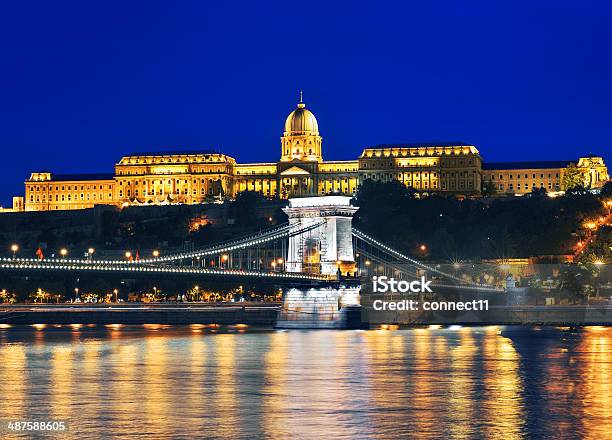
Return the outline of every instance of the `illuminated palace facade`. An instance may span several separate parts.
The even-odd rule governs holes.
[[[268,197],[282,198],[334,194],[353,195],[361,183],[367,179],[385,182],[396,180],[423,193],[444,193],[467,196],[479,194],[484,182],[491,181],[499,194],[527,193],[534,187],[543,187],[551,191],[562,190],[563,175],[569,162],[545,162],[484,164],[475,146],[459,142],[383,145],[365,148],[358,159],[346,161],[323,161],[323,142],[315,116],[301,101],[287,117],[281,139],[281,154],[279,162],[240,164],[232,157],[213,151],[144,152],[125,155],[115,166],[114,174],[56,174],[49,172],[34,172],[25,183],[25,197],[14,197],[12,211],[37,211],[83,209],[100,204],[122,206],[182,203],[191,204],[235,197],[241,191],[257,191]],[[602,157],[588,157],[574,161],[591,187],[601,186],[609,179]]]

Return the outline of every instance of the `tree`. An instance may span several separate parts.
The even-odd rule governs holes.
[[[560,273],[558,289],[565,295],[569,297],[584,303],[588,301],[589,296],[595,292],[594,281],[594,271],[582,263],[576,264],[566,264]]]
[[[3,290],[0,290],[0,303],[2,303],[11,304],[16,302],[16,295],[13,293],[9,292],[5,289],[1,289]]]
[[[600,196],[605,199],[612,199],[612,181],[607,181],[601,189],[600,192]]]
[[[571,192],[577,190],[584,189],[584,177],[582,173],[576,166],[574,163],[570,163],[567,167],[563,176],[562,183],[562,189],[567,192]]]
[[[49,302],[49,299],[53,297],[52,293],[47,292],[40,288],[39,288],[34,292],[30,293],[29,297],[36,303],[37,302]]]
[[[256,219],[257,208],[261,207],[265,202],[265,198],[261,193],[254,191],[243,191],[237,194],[235,201],[231,204],[231,210],[236,219],[236,223],[241,226],[252,225]]]
[[[547,191],[545,188],[541,187],[539,188],[533,188],[529,195],[532,197],[543,197],[547,196]]]
[[[487,181],[483,183],[481,191],[482,195],[482,196],[487,197],[495,195],[497,192],[496,186],[495,186],[494,182],[491,181]]]

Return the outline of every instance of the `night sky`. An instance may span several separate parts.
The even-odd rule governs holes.
[[[580,1],[374,2],[296,1],[274,2],[231,2],[39,1],[4,1],[0,14],[0,146],[2,150],[0,204],[10,205],[10,196],[23,193],[23,182],[31,171],[76,172],[110,172],[122,153],[176,149],[218,149],[242,162],[278,161],[284,119],[297,103],[300,88],[304,90],[304,101],[318,118],[325,159],[355,159],[365,146],[383,143],[462,141],[475,144],[486,161],[557,159],[573,159],[590,151],[612,161],[612,3]]]

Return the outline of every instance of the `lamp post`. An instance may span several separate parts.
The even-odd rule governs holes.
[[[78,299],[79,288],[77,287],[76,286],[74,290],[75,292],[75,303]]]
[[[60,256],[61,254],[62,258],[65,258],[67,256],[68,252],[69,251],[65,248],[61,248],[63,249],[60,249]]]
[[[115,302],[118,303],[118,289],[115,288],[113,291],[113,292],[115,296]]]
[[[11,250],[13,254],[13,259],[17,258],[16,257],[16,254],[19,249],[19,246],[16,244],[12,244],[11,246]]]
[[[92,247],[89,247],[87,251],[89,260],[91,261],[93,257],[93,255],[95,251],[96,250]]]
[[[132,253],[130,251],[126,251],[125,254],[125,258],[128,260],[130,260],[132,256]]]
[[[152,251],[152,256],[155,258],[159,257],[160,253],[158,249]]]

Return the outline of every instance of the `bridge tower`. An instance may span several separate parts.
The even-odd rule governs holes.
[[[307,233],[290,235],[286,265],[287,272],[303,272],[329,275],[333,278],[340,273],[345,276],[355,274],[355,259],[353,251],[352,226],[352,218],[358,208],[350,205],[350,197],[340,196],[325,196],[319,197],[295,198],[289,199],[289,206],[283,210],[288,216],[292,231],[308,229]],[[283,308],[279,313],[276,328],[354,328],[362,326],[359,299],[360,285],[358,280],[353,278],[340,278],[336,280],[330,280],[317,286],[309,285],[297,285],[285,290],[283,297]]]
[[[289,198],[289,206],[283,209],[289,218],[289,222],[293,229],[301,229],[316,225],[321,225],[304,234],[290,236],[286,267],[288,272],[299,272],[318,273],[326,275],[337,275],[339,270],[343,275],[354,274],[355,270],[355,262],[352,238],[352,218],[358,208],[350,205],[351,197],[341,196],[325,196],[321,197]]]

